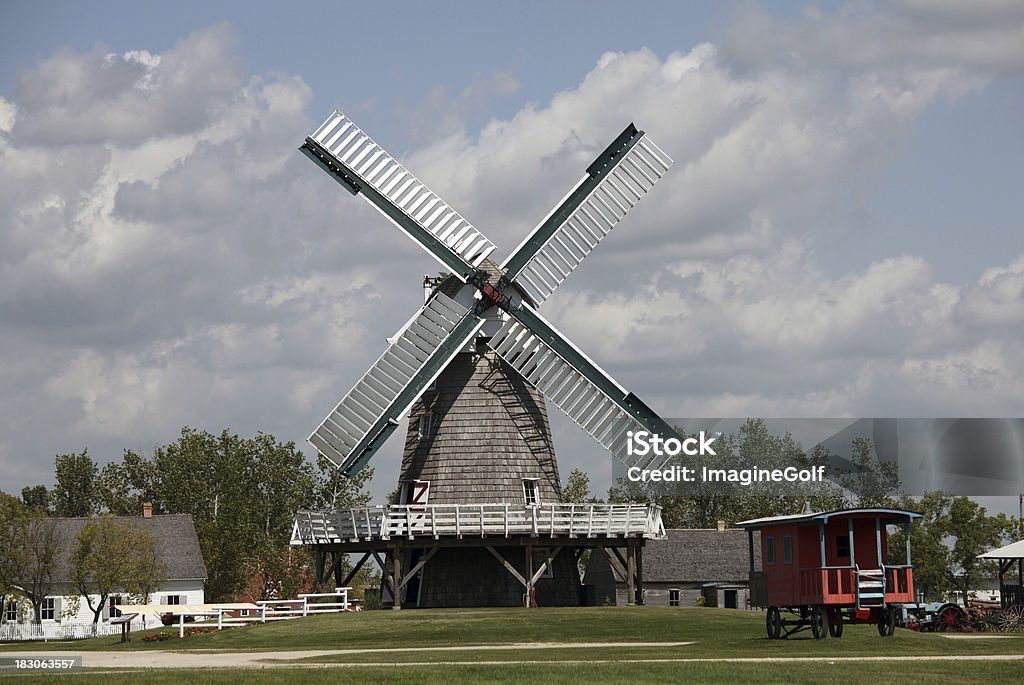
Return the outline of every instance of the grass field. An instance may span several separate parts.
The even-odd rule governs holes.
[[[1017,655],[1024,653],[1024,635],[1003,639],[951,640],[940,635],[898,630],[892,638],[880,638],[873,626],[847,626],[843,639],[812,640],[806,632],[788,640],[770,641],[764,637],[763,613],[701,608],[633,607],[374,611],[314,617],[145,644],[138,636],[126,645],[111,637],[68,643],[0,645],[3,652],[122,652],[141,656],[147,651],[184,650],[199,653],[265,652],[278,663],[300,664],[302,681],[317,682],[349,677],[361,683],[408,682],[426,683],[473,682],[616,683],[706,682],[807,683],[839,678],[845,683],[878,683],[880,679],[907,678],[916,683],[947,682],[1024,683],[1024,661],[845,661],[852,658]],[[193,671],[173,668],[147,672],[149,682],[228,682],[238,677],[238,669]],[[245,678],[270,683],[296,679],[297,668],[245,671]],[[91,673],[87,670],[72,677],[77,682],[130,682],[130,672]],[[350,653],[319,655],[281,663],[295,650],[354,650]],[[584,647],[586,643],[648,643],[689,642],[685,645]],[[818,662],[770,661],[770,659],[825,658]],[[558,643],[567,645],[544,649],[522,643]],[[754,659],[746,662],[700,661],[735,658]],[[456,646],[459,650],[414,649]],[[329,665],[348,666],[343,675]]]

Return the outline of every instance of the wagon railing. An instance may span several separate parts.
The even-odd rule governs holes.
[[[826,566],[822,567],[801,568],[799,577],[801,594],[806,599],[808,604],[827,603],[852,603],[855,599],[855,566]]]

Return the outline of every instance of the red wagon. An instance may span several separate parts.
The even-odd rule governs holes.
[[[860,508],[827,512],[771,517],[741,522],[735,525],[748,531],[750,569],[751,605],[766,608],[766,628],[769,639],[784,638],[809,627],[814,638],[842,637],[844,623],[875,623],[881,636],[893,635],[898,605],[915,602],[909,540],[911,523],[922,516],[916,512],[881,508]],[[906,564],[887,564],[888,542],[887,528],[890,524],[902,526],[906,544]],[[754,531],[760,532],[762,571],[755,570]]]

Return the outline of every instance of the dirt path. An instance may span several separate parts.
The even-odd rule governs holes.
[[[526,664],[639,663],[731,662],[736,663],[853,662],[949,661],[1024,661],[1024,654],[988,655],[960,655],[809,657],[749,657],[640,659],[520,660],[499,660],[391,662],[384,661],[367,663],[321,662],[296,663],[295,660],[371,653],[488,651],[518,649],[574,649],[685,646],[693,642],[649,643],[530,643],[474,646],[405,648],[255,652],[198,651],[76,652],[72,650],[47,652],[46,656],[82,655],[85,668],[144,669],[235,668],[353,668],[385,666],[477,665]]]

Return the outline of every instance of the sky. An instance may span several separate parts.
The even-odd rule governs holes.
[[[382,351],[386,341],[421,303],[421,276],[439,269],[436,262],[299,154],[296,147],[337,106],[494,241],[504,257],[580,177],[588,163],[632,120],[676,161],[672,169],[544,306],[543,314],[619,381],[664,416],[765,417],[1024,417],[1024,243],[1019,199],[1024,160],[1024,5],[1003,0],[818,3],[533,2],[275,3],[7,2],[0,4],[0,491],[52,481],[53,455],[86,449],[101,463],[173,441],[183,425],[250,435],[260,429],[305,447],[305,437]],[[561,470],[582,466],[605,488],[612,465],[601,447],[550,408]],[[375,459],[374,492],[381,496],[394,486],[402,440],[393,439]]]

